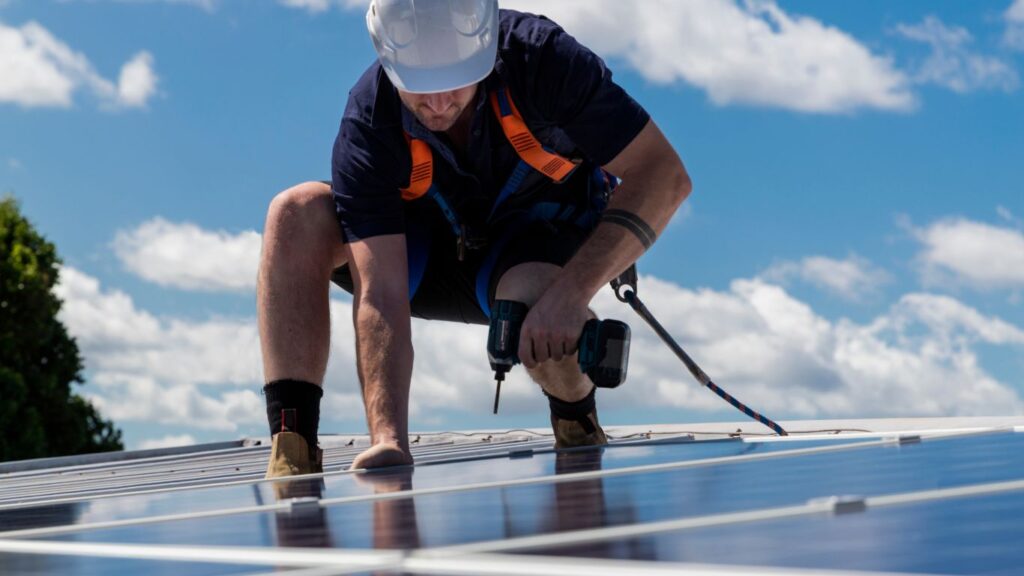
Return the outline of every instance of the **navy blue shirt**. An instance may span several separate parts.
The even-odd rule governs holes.
[[[441,212],[427,197],[411,202],[402,200],[399,189],[410,184],[411,156],[405,133],[428,142],[434,153],[434,180],[455,202],[460,217],[472,225],[483,223],[500,189],[519,161],[494,115],[487,98],[489,91],[505,86],[531,131],[544,145],[565,156],[575,156],[599,167],[611,161],[630,143],[650,119],[646,111],[616,84],[603,61],[549,19],[502,9],[496,66],[478,90],[470,138],[465,155],[456,154],[443,134],[430,133],[406,108],[378,62],[373,64],[352,88],[333,150],[332,181],[337,213],[347,242],[380,235],[404,233],[406,216],[411,210],[432,218]]]

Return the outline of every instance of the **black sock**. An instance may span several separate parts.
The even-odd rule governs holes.
[[[317,430],[318,432],[320,402],[323,392],[320,386],[307,382],[295,380],[279,380],[268,383],[263,389],[266,400],[268,422],[272,436],[282,431],[296,432],[303,436],[312,451],[318,444]]]
[[[596,428],[589,418],[589,414],[595,411],[596,407],[595,397],[596,387],[594,387],[588,395],[582,399],[574,402],[567,402],[544,392],[548,399],[551,413],[560,419],[565,420],[576,421],[581,424],[587,434],[595,432]]]

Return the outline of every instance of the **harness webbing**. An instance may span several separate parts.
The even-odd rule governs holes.
[[[432,185],[433,177],[433,156],[430,147],[425,141],[412,138],[406,134],[412,158],[412,167],[409,186],[400,189],[403,200],[409,201],[418,199],[428,192]]]
[[[491,213],[492,217],[499,205],[517,191],[531,167],[558,183],[563,182],[576,168],[577,164],[545,148],[530,131],[505,88],[501,88],[491,93],[490,97],[493,109],[507,139],[513,147],[521,160],[496,200]],[[403,200],[409,201],[416,200],[427,194],[433,187],[433,154],[429,144],[406,133],[405,137],[409,145],[412,163],[409,185],[400,189]],[[452,222],[454,228],[458,228],[457,220]]]
[[[491,93],[491,103],[505,134],[521,159],[538,171],[558,182],[564,181],[575,169],[576,164],[554,153],[547,151],[530,131],[508,93],[506,89],[499,89]]]

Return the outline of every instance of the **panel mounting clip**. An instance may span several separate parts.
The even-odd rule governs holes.
[[[289,505],[287,512],[294,515],[303,515],[319,511],[321,507],[319,498],[313,497],[300,497],[289,500]]]
[[[865,498],[861,496],[849,495],[839,495],[812,499],[808,501],[808,505],[828,507],[830,512],[835,515],[864,512],[867,508],[867,504]]]

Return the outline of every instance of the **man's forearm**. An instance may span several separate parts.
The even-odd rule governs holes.
[[[357,365],[363,396],[370,435],[372,443],[393,442],[408,451],[408,403],[413,361],[409,312],[403,310],[386,312],[390,307],[382,306],[370,299],[356,298],[354,313],[357,348]]]
[[[556,284],[561,289],[570,290],[590,300],[602,286],[619,275],[645,252],[644,241],[628,228],[615,223],[603,221],[596,228],[565,267]],[[616,190],[608,206],[608,210],[620,210],[630,213],[647,225],[658,235],[663,231],[678,207],[691,191],[689,179],[684,172],[665,180],[660,181],[644,178],[623,181]]]

